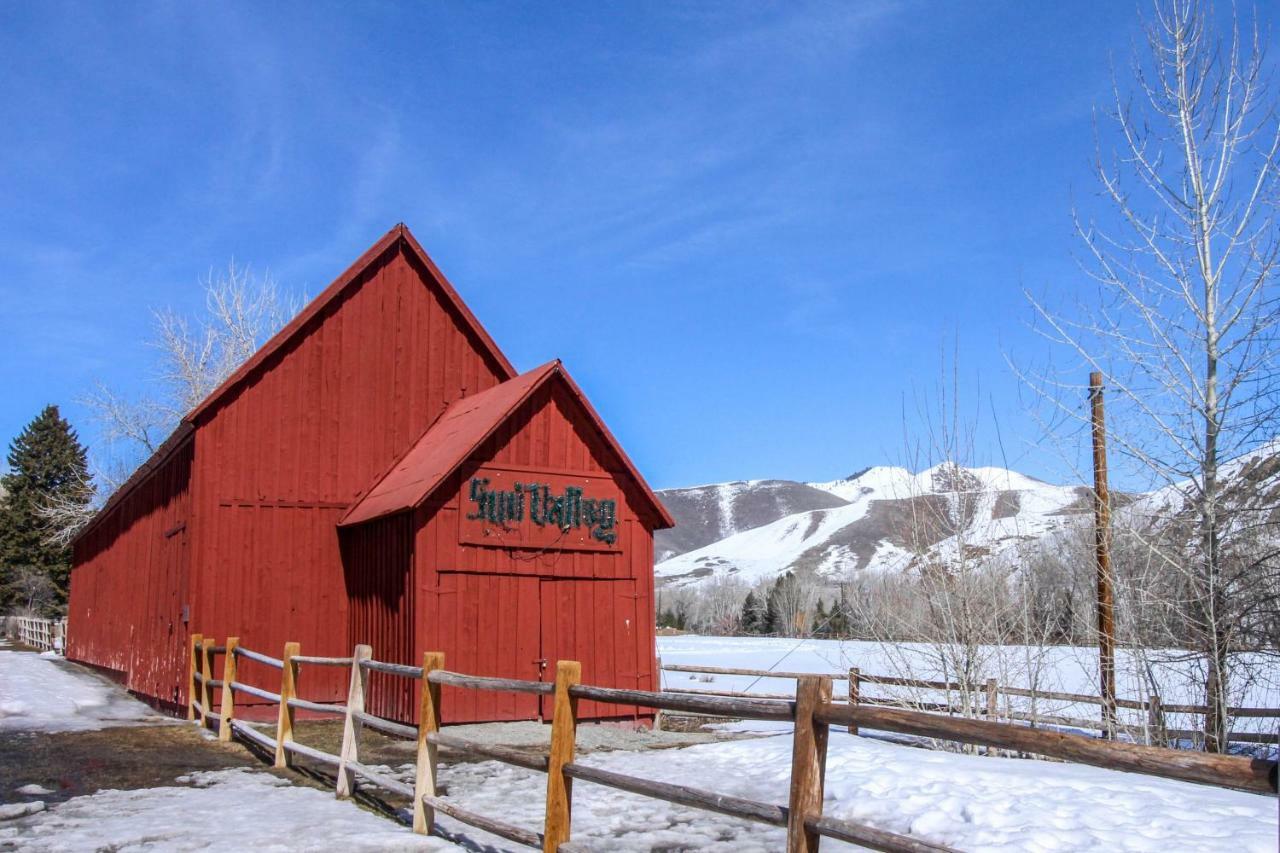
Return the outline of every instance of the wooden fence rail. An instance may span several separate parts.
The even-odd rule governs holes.
[[[443,653],[427,652],[420,667],[374,660],[370,646],[358,645],[350,657],[303,656],[297,643],[287,643],[279,659],[245,648],[232,636],[220,647],[210,638],[194,635],[191,644],[188,718],[217,727],[220,739],[238,737],[272,755],[277,766],[291,766],[296,755],[335,768],[335,796],[349,797],[366,784],[412,799],[414,832],[431,833],[440,814],[523,846],[567,853],[586,849],[572,841],[573,782],[594,784],[785,829],[787,853],[814,853],[825,836],[877,850],[939,853],[951,849],[931,841],[823,815],[823,790],[830,726],[855,732],[858,726],[1018,750],[1085,764],[1264,793],[1276,792],[1276,762],[1102,742],[1087,737],[1032,729],[1023,726],[832,700],[832,676],[797,673],[797,695],[784,700],[617,689],[581,684],[578,662],[557,661],[555,684],[469,675],[446,670]],[[794,721],[790,792],[786,806],[734,797],[679,784],[641,778],[581,764],[575,759],[579,700],[752,719]],[[551,742],[545,757],[506,746],[481,744],[441,731],[441,686],[465,689],[550,695],[553,703]],[[441,748],[466,756],[497,761],[547,775],[545,815],[541,833],[472,811],[438,790],[438,753]],[[367,673],[376,671],[421,682],[418,727],[378,717],[366,711]],[[411,785],[361,761],[361,737],[364,727],[417,743],[417,760]],[[336,756],[294,740],[294,709],[342,715],[344,739]],[[299,696],[302,665],[349,667],[350,685],[346,704],[315,702]],[[278,704],[275,738],[235,718],[235,695],[240,692]],[[238,660],[250,659],[281,671],[279,692],[238,681]],[[222,655],[222,678],[213,678],[214,658]],[[213,690],[221,690],[219,712],[212,713]]]
[[[1000,710],[999,697],[1020,697],[1055,702],[1104,705],[1100,696],[1056,691],[1041,691],[999,684],[995,678],[966,687],[963,683],[869,674],[852,667],[847,673],[832,673],[826,676],[835,681],[849,682],[846,695],[836,697],[855,705],[862,704],[985,716],[991,721],[1002,715],[1013,720],[1103,731],[1103,721],[1040,713]],[[1187,704],[1165,704],[1155,695],[1145,700],[1116,699],[1117,708],[1148,712],[1143,725],[1120,727],[1144,735],[1151,744],[1164,744],[1177,739],[1192,739],[1203,734],[1195,730],[1168,728],[1168,714],[1205,715],[1208,706]],[[894,686],[951,693],[968,693],[973,697],[968,706],[880,696],[868,696],[862,689],[863,685]],[[682,664],[662,664],[661,671],[698,674],[742,676],[796,680],[816,674],[812,673]],[[752,698],[791,699],[791,694],[765,693],[699,688],[665,687],[664,692],[692,695]],[[1227,708],[1228,715],[1237,718],[1263,718],[1280,720],[1280,708],[1232,707]],[[1277,742],[1277,731],[1265,732],[1230,732],[1227,739],[1231,742],[1273,744]]]

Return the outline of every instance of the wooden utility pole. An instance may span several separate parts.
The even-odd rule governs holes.
[[[1090,396],[1092,420],[1092,438],[1094,481],[1095,554],[1097,573],[1097,623],[1104,737],[1113,739],[1116,731],[1116,692],[1114,646],[1114,614],[1113,577],[1110,554],[1111,536],[1111,525],[1108,483],[1102,373],[1093,371],[1090,375]]]

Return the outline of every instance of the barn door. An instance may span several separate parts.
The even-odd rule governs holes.
[[[544,579],[540,583],[541,654],[546,663],[542,679],[553,683],[557,660],[577,660],[581,662],[583,684],[638,690],[637,644],[638,630],[635,580]],[[578,714],[585,718],[630,717],[638,713],[635,707],[582,701]],[[551,719],[554,697],[544,696],[541,701],[543,719]]]
[[[440,572],[437,587],[429,590],[430,599],[424,614],[424,633],[426,648],[445,652],[447,669],[468,674],[528,680],[539,679],[538,579],[533,577],[476,573]],[[536,695],[444,687],[441,701],[445,724],[538,719],[540,709]]]

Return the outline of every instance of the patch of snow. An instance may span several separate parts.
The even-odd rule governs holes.
[[[0,650],[0,711],[0,731],[80,731],[101,729],[109,726],[172,721],[157,714],[146,705],[133,699],[116,686],[86,670],[65,662],[58,656],[49,657],[31,652]]]
[[[41,812],[45,809],[45,804],[42,800],[33,802],[15,803],[0,805],[0,820],[12,820],[24,817]]]
[[[781,569],[793,562],[815,545],[825,541],[841,529],[866,515],[868,503],[864,498],[839,507],[792,514],[771,523],[740,532],[699,549],[684,553],[658,564],[654,570],[659,577],[682,575],[707,567],[717,574],[734,573],[749,583],[777,575]],[[833,568],[842,570],[846,567],[841,563]]]
[[[22,786],[16,789],[16,793],[26,796],[41,796],[51,794],[55,792],[38,784],[33,783]]]
[[[297,785],[261,771],[239,768],[190,774],[194,787],[165,787],[136,790],[106,790],[64,802],[42,813],[0,827],[0,848],[65,853],[134,849],[154,851],[243,850],[286,851],[306,850],[383,851],[457,850],[457,846],[442,839],[417,835],[397,823],[363,810],[352,802],[337,800],[331,793]]]

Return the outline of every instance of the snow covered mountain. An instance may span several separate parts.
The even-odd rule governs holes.
[[[915,474],[901,467],[874,466],[842,480],[807,484],[774,480],[740,482],[660,492],[679,525],[659,542],[657,574],[660,585],[693,585],[715,576],[734,575],[749,583],[791,571],[834,582],[864,571],[899,571],[916,561],[953,563],[961,557],[981,559],[1005,554],[1018,547],[1060,548],[1062,534],[1091,520],[1090,490],[1082,486],[1057,486],[1002,468],[967,468],[945,463]],[[1220,465],[1224,541],[1248,544],[1251,539],[1280,544],[1280,441],[1276,440]],[[1137,495],[1112,492],[1117,526],[1138,531],[1151,542],[1158,536],[1191,536],[1195,523],[1194,489],[1186,482]]]
[[[705,546],[739,532],[756,528],[792,514],[841,506],[847,500],[822,487],[781,480],[753,480],[665,490],[659,493],[661,501],[679,522],[676,528],[655,534],[655,560],[660,563],[670,558]]]
[[[1224,522],[1220,535],[1225,541],[1238,536],[1259,535],[1275,540],[1280,530],[1280,439],[1276,439],[1236,458],[1221,464],[1218,473]],[[1181,522],[1191,524],[1195,517],[1195,505],[1190,497],[1195,491],[1188,481],[1158,489],[1140,496],[1121,511],[1120,519],[1131,528],[1151,532],[1159,528],[1169,529]]]
[[[1002,468],[967,468],[944,463],[916,474],[899,467],[878,466],[834,482],[805,484],[776,481],[743,482],[659,493],[678,520],[675,535],[663,540],[656,572],[661,584],[695,584],[717,575],[735,575],[750,583],[791,570],[835,581],[858,571],[898,570],[919,559],[991,556],[1089,517],[1088,489],[1056,486]],[[788,513],[782,495],[799,504],[812,500],[820,503]],[[724,500],[713,519],[700,515],[713,501],[713,496]],[[755,515],[727,513],[724,507],[764,507]],[[687,523],[694,533],[682,539],[679,529]],[[699,500],[689,500],[688,492],[699,492]],[[722,530],[725,535],[699,544]]]

